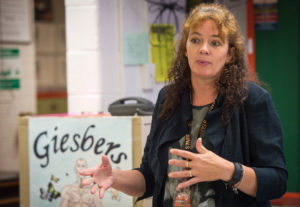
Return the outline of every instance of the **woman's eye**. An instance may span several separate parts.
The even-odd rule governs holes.
[[[193,43],[198,43],[200,41],[198,39],[194,38],[192,38],[191,41]]]
[[[214,40],[211,42],[212,46],[220,46],[221,44],[221,42],[217,40]]]

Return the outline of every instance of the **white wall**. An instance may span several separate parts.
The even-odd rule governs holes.
[[[142,0],[65,0],[66,12],[66,29],[67,51],[67,71],[68,111],[72,113],[91,112],[96,113],[102,111],[106,112],[110,103],[122,97],[133,96],[140,96],[151,100],[155,103],[158,92],[164,84],[155,82],[149,71],[143,76],[143,65],[131,66],[124,66],[122,52],[122,39],[124,34],[145,33],[149,33],[149,26],[153,21],[157,13],[153,14],[148,12],[148,6],[146,2]],[[142,88],[141,78],[146,79],[154,85],[146,90]],[[185,13],[178,13],[179,22],[180,26],[185,16]],[[165,14],[164,19],[166,24],[166,16],[169,14]],[[178,1],[182,4],[186,1]]]
[[[35,49],[33,33],[33,27],[34,23],[33,18],[33,0],[25,0],[26,4],[24,5],[29,5],[29,13],[28,11],[30,22],[30,33],[31,41],[24,43],[1,43],[0,48],[14,48],[19,50],[19,57],[12,59],[19,70],[20,88],[18,89],[0,90],[0,171],[18,171],[19,167],[18,140],[18,120],[19,114],[26,113],[36,113],[36,88],[35,65]],[[6,70],[4,64],[7,59],[0,57],[0,72]],[[1,30],[1,24],[0,26],[0,32]]]

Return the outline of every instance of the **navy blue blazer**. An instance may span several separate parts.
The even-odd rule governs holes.
[[[232,207],[239,206],[243,207],[252,206],[271,206],[269,200],[281,197],[286,191],[287,176],[286,165],[283,150],[283,140],[281,124],[270,95],[268,92],[253,82],[249,82],[249,87],[248,96],[241,108],[234,110],[230,122],[225,127],[221,119],[222,107],[222,96],[218,94],[214,110],[207,113],[207,137],[213,145],[214,153],[232,162],[239,162],[245,165],[253,168],[256,174],[258,183],[257,196],[254,198],[241,192],[236,194],[220,180],[214,181],[216,206],[228,206]],[[162,205],[164,190],[164,184],[167,176],[168,158],[168,150],[170,143],[181,138],[188,132],[187,121],[192,119],[192,107],[189,96],[189,90],[185,91],[181,97],[180,103],[171,117],[165,121],[158,121],[157,117],[159,112],[160,107],[165,97],[166,88],[163,88],[159,93],[157,101],[152,118],[152,123],[145,147],[141,165],[138,169],[144,176],[146,183],[146,192],[140,199],[153,196],[153,206],[157,207]]]

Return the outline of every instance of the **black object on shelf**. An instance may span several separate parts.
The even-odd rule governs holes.
[[[113,116],[123,116],[142,115],[152,115],[154,108],[154,104],[149,100],[139,97],[127,97],[120,99],[110,104],[108,110]]]

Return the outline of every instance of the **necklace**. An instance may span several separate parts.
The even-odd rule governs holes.
[[[191,126],[192,122],[190,119],[187,124],[188,124],[188,132],[190,132],[185,135],[185,150],[191,150]],[[200,137],[201,136],[203,132],[204,132],[207,127],[207,122],[206,118],[202,121],[199,133]],[[210,106],[208,112],[210,112],[214,109],[215,105],[215,100]]]
[[[178,191],[177,190],[175,194],[173,206],[176,207],[191,207],[191,195],[192,191],[190,187],[186,187]],[[189,128],[188,132],[190,132],[185,135],[185,150],[191,150],[191,127],[192,123],[190,119],[188,122],[188,128]],[[207,126],[207,122],[206,119],[204,119],[201,124],[200,129],[200,135],[203,133]],[[209,107],[208,113],[214,109],[215,103],[214,101]],[[180,182],[184,182],[185,180],[186,179],[182,179],[178,181]],[[189,168],[186,168],[186,170],[189,170]]]
[[[174,199],[173,207],[190,207],[191,205],[191,188],[189,187],[187,187],[180,190],[181,191],[176,191]],[[184,149],[190,151],[191,151],[191,135],[192,121],[190,120],[187,122],[188,126],[188,133],[186,133],[185,138],[185,144]],[[201,124],[199,131],[199,135],[201,136],[207,127],[207,119],[206,121],[207,114],[206,114],[204,119]],[[207,113],[212,111],[214,109],[215,105],[215,100],[211,105],[210,103],[209,109]],[[190,92],[190,101],[192,104],[192,95]],[[184,178],[183,180],[179,181],[180,182],[184,182]],[[186,168],[186,170],[189,170],[189,168]]]

